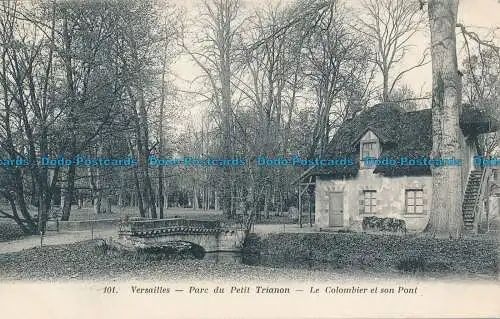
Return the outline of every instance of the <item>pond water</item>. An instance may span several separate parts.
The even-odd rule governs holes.
[[[201,246],[187,242],[175,241],[170,243],[167,245],[163,245],[159,247],[153,247],[141,249],[140,252],[145,254],[158,255],[162,256],[167,255],[173,256],[178,255],[190,256],[195,258],[217,263],[242,264],[242,251],[228,251],[206,252],[204,250]]]

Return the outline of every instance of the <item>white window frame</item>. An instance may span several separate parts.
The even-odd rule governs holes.
[[[361,158],[363,159],[367,157],[378,157],[377,151],[378,147],[378,143],[377,140],[371,140],[369,141],[362,141],[361,144]],[[371,147],[366,156],[364,155],[365,151],[365,146],[368,146],[366,145],[371,145]]]
[[[421,215],[425,213],[424,210],[424,194],[423,189],[419,188],[411,188],[405,190],[405,214],[408,215]],[[421,207],[420,212],[418,208],[418,207]]]
[[[363,210],[363,214],[376,214],[377,212],[377,196],[376,198],[377,191],[375,190],[363,190],[363,206],[364,204]],[[369,208],[367,211],[367,207]],[[369,195],[368,197],[366,196]]]

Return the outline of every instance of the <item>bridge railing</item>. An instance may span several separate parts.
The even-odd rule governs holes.
[[[151,230],[168,228],[173,227],[184,227],[206,229],[214,229],[221,228],[221,221],[213,221],[193,220],[178,218],[174,218],[172,219],[166,219],[144,220],[131,220],[121,223],[120,227],[120,231],[130,232],[147,231]]]

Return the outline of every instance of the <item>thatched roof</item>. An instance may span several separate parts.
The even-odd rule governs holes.
[[[364,111],[356,117],[346,122],[336,133],[330,142],[324,157],[329,159],[342,158],[352,158],[355,164],[351,166],[334,168],[330,167],[317,167],[310,171],[309,174],[327,176],[333,178],[351,177],[356,176],[359,170],[359,139],[369,130],[376,134],[380,141],[382,150],[379,158],[393,158],[406,157],[415,159],[423,157],[428,158],[432,150],[432,114],[431,109],[427,109],[410,112],[406,112],[395,103],[381,103]],[[373,173],[380,173],[386,176],[402,176],[431,175],[430,166],[378,166]],[[484,131],[485,117],[470,108],[464,107],[460,123],[465,134],[477,134]],[[495,129],[494,125],[489,125],[488,130]]]
[[[475,135],[486,133],[494,132],[500,130],[500,122],[495,118],[486,110],[481,108],[477,108],[467,104],[463,106],[462,113],[460,120],[460,126],[464,132]]]

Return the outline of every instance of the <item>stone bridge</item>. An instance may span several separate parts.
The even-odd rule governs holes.
[[[179,218],[172,219],[138,220],[131,220],[120,223],[118,237],[119,242],[123,245],[130,248],[143,248],[160,247],[172,242],[188,242],[202,247],[206,253],[215,252],[235,252],[240,251],[244,240],[244,231],[240,229],[223,227],[220,221],[191,220]]]

